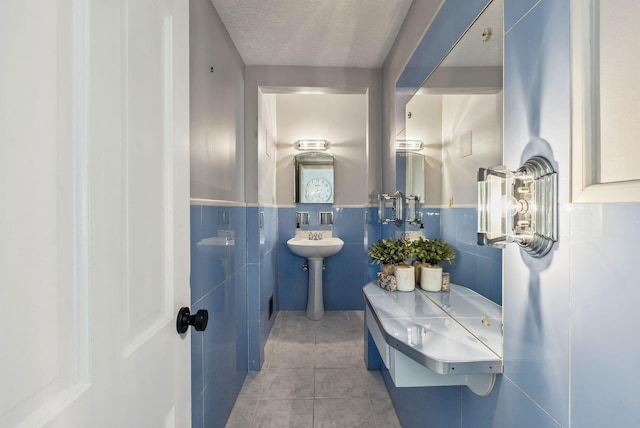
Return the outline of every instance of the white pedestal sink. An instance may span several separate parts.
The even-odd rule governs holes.
[[[287,245],[294,254],[308,258],[309,278],[309,282],[308,299],[306,313],[308,318],[312,320],[318,320],[324,317],[322,274],[323,259],[339,252],[345,243],[340,239],[334,237],[315,240],[296,238],[292,238],[287,241]]]

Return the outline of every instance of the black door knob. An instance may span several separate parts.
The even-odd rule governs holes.
[[[179,311],[176,322],[176,326],[178,333],[182,334],[186,332],[190,324],[195,327],[196,331],[203,331],[206,329],[208,322],[208,311],[204,309],[200,309],[192,316],[188,307],[182,307]]]

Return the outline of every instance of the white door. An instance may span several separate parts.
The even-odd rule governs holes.
[[[176,333],[175,318],[179,307],[189,305],[189,221],[188,0],[4,0],[0,1],[0,304],[0,427],[190,427],[190,339]]]

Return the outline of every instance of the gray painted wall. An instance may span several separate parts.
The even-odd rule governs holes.
[[[268,66],[245,66],[245,128],[246,202],[255,204],[258,200],[258,171],[256,167],[260,153],[257,149],[259,132],[258,117],[259,104],[258,100],[260,88],[264,93],[292,93],[319,89],[327,93],[364,93],[368,94],[367,115],[368,128],[366,132],[369,143],[366,153],[368,167],[366,184],[367,194],[374,200],[381,186],[379,151],[377,149],[380,145],[381,83],[380,69],[368,69],[324,67]]]
[[[190,4],[190,81],[191,173],[191,197],[198,199],[244,202],[244,64],[228,33],[210,1],[204,0],[192,0]]]

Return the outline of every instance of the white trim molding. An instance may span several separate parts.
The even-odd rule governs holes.
[[[600,179],[600,137],[601,121],[607,119],[600,116],[600,12],[601,0],[571,0],[572,102],[572,203],[583,203],[640,202],[640,179],[603,183]]]
[[[249,205],[243,202],[232,201],[216,200],[210,199],[190,198],[190,206],[217,206],[240,207],[246,207]]]

